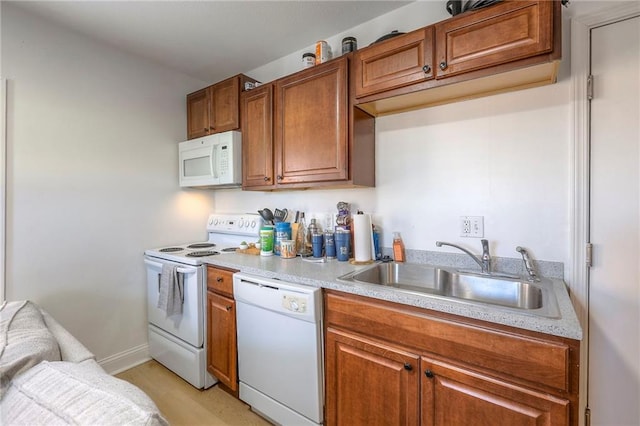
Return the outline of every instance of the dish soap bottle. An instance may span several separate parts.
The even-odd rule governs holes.
[[[405,262],[405,250],[403,241],[401,237],[400,232],[393,232],[393,254],[395,262]]]

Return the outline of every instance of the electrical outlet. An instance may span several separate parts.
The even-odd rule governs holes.
[[[484,229],[483,216],[460,216],[460,237],[469,237],[484,238]]]

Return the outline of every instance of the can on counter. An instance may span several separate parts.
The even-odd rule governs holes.
[[[292,236],[292,231],[290,222],[280,222],[275,224],[275,235],[274,252],[277,256],[281,254],[281,245],[282,241],[287,240],[291,240]]]
[[[313,53],[309,52],[302,54],[302,62],[303,68],[309,68],[314,66],[316,62],[316,55]]]
[[[343,55],[350,52],[357,50],[357,41],[355,37],[344,37],[342,41],[342,53]]]
[[[280,250],[280,254],[281,258],[287,259],[296,257],[295,240],[294,240],[288,239],[290,240],[283,240],[281,243]]]
[[[259,233],[260,237],[260,256],[273,256],[274,240],[274,230],[273,226],[265,226],[260,229]]]
[[[323,40],[316,42],[315,61],[315,65],[320,64],[325,62],[332,58],[331,48],[327,42]]]

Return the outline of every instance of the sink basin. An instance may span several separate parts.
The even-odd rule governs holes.
[[[490,275],[462,272],[452,269],[417,264],[395,263],[380,263],[364,269],[342,276],[337,279],[343,282],[371,284],[397,288],[401,291],[443,298],[452,298],[474,303],[488,304],[527,313],[548,317],[559,317],[559,311],[555,297],[551,289],[551,282],[545,279],[540,282],[532,283],[515,278],[510,278],[500,275]]]

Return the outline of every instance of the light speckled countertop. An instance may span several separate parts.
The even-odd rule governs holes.
[[[283,281],[336,290],[438,311],[557,336],[580,340],[582,339],[582,331],[564,282],[560,279],[551,279],[562,317],[558,319],[537,316],[486,304],[467,302],[459,299],[435,297],[427,295],[407,293],[392,287],[354,283],[339,282],[337,278],[358,269],[366,268],[368,266],[357,266],[331,259],[325,263],[310,263],[299,258],[291,259],[282,259],[278,256],[267,257],[242,254],[226,254],[201,258],[206,264],[238,270],[245,273],[268,278],[277,278]]]

